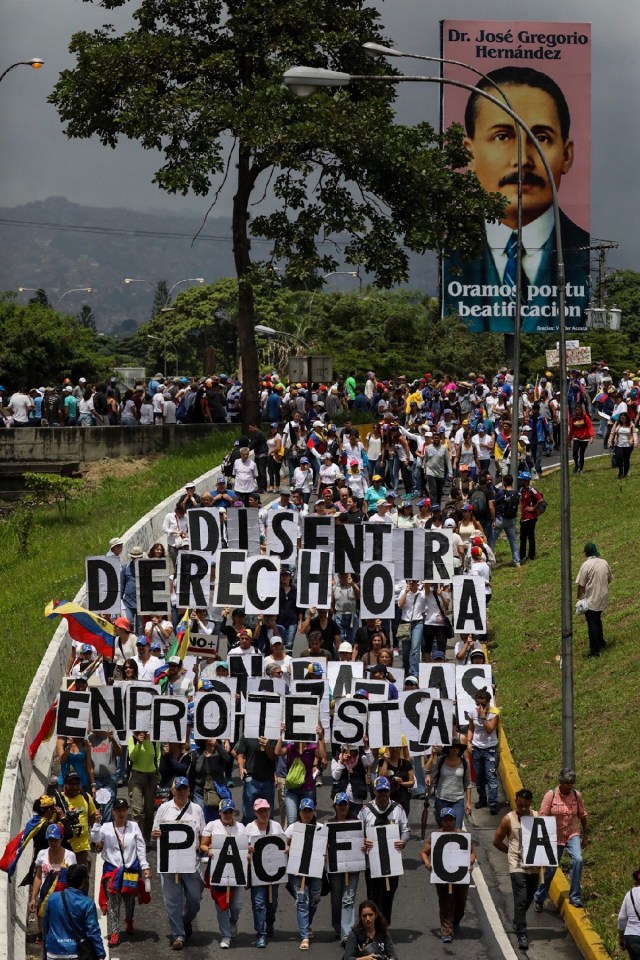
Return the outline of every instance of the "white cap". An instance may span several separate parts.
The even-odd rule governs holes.
[[[338,653],[344,652],[351,653],[353,652],[353,648],[352,644],[344,640],[338,647]]]
[[[455,520],[452,518],[447,518],[444,522],[443,527],[446,528],[455,528],[456,524]]]

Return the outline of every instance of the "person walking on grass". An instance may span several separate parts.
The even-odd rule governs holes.
[[[570,858],[570,888],[569,901],[571,905],[578,908],[582,907],[581,882],[583,865],[582,850],[588,843],[587,815],[581,793],[575,789],[576,775],[572,769],[562,768],[558,778],[558,786],[545,794],[539,808],[539,816],[555,816],[557,824],[558,864],[565,850]],[[546,867],[544,871],[544,879],[536,891],[534,905],[536,912],[541,913],[546,897],[557,867]]]
[[[608,603],[609,591],[609,586],[613,578],[611,570],[607,562],[601,558],[595,543],[589,542],[584,546],[585,560],[581,566],[576,578],[577,592],[577,601],[584,604],[584,610],[588,631],[590,651],[589,657],[598,657],[607,646],[603,636],[602,615]]]

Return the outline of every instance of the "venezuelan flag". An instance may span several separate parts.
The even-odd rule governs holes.
[[[185,659],[190,640],[190,633],[189,629],[190,617],[189,609],[187,609],[183,617],[176,628],[176,639],[169,650],[167,655],[167,659],[172,656],[178,656],[181,660]]]
[[[49,740],[54,733],[57,715],[58,701],[57,699],[49,709],[45,716],[42,724],[36,736],[29,747],[29,758],[33,760],[39,747],[45,740]]]
[[[26,846],[41,827],[45,818],[35,813],[29,820],[23,830],[17,835],[9,841],[0,860],[0,869],[8,874],[9,880],[14,876],[18,861]]]
[[[162,684],[162,681],[166,681],[168,674],[168,666],[169,665],[165,664],[155,670],[154,675],[154,685]]]
[[[87,610],[76,603],[64,601],[51,601],[46,608],[44,614],[46,618],[65,617],[70,635],[77,643],[84,643],[92,645],[105,659],[113,659],[115,642],[115,629],[109,621]]]

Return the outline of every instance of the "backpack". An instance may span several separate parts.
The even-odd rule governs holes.
[[[285,786],[290,789],[298,789],[303,786],[306,778],[307,772],[303,762],[300,757],[296,757],[290,767],[286,775],[285,782]]]
[[[475,518],[481,521],[486,519],[488,514],[488,504],[485,492],[479,488],[475,488],[472,492],[469,501],[473,509],[473,514]]]
[[[232,477],[233,469],[232,451],[223,459],[221,466],[221,470],[223,475],[228,478]]]
[[[518,492],[512,492],[508,494],[504,493],[502,513],[504,519],[514,519],[517,517],[520,498]]]

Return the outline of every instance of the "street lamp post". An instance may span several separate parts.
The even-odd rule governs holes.
[[[165,313],[172,312],[174,308],[169,306],[171,299],[171,295],[175,288],[184,283],[191,282],[202,284],[206,281],[204,277],[196,277],[192,278],[184,278],[177,281],[170,287],[167,293],[166,305],[160,309],[160,313]],[[134,283],[142,283],[150,286],[155,289],[158,283],[147,279],[127,277],[123,279],[123,283],[127,285]],[[163,334],[164,338],[164,374],[165,380],[167,375],[166,339],[166,316],[165,321]],[[176,374],[178,363],[178,355],[176,350]],[[151,340],[160,338],[148,336]],[[172,345],[176,349],[172,341],[169,341]]]
[[[360,275],[359,270],[355,271],[347,271],[335,270],[337,271],[332,271],[325,274],[320,278],[320,283],[322,283],[328,278],[335,275],[343,275],[351,277],[358,280],[360,293],[362,290],[362,279]],[[309,304],[308,318],[310,321],[312,304],[315,296],[318,291],[314,290],[311,296]]]
[[[165,337],[161,338],[153,335],[147,334],[147,339],[149,339],[163,343],[164,357],[164,374],[165,380],[167,375],[167,359],[166,346],[168,342],[173,348],[176,355],[175,364],[175,375],[178,376],[178,366],[179,362],[178,353],[175,343],[171,340]]]
[[[44,64],[43,60],[39,58],[32,58],[29,60],[16,62],[5,69],[0,76],[0,83],[9,72],[19,65],[25,65],[37,70],[41,68]]]
[[[573,685],[572,603],[570,500],[567,423],[568,419],[567,399],[566,320],[566,284],[559,204],[556,184],[547,158],[538,140],[519,115],[502,100],[496,98],[483,89],[451,78],[395,75],[353,75],[343,72],[300,66],[289,69],[283,76],[287,87],[299,96],[309,96],[320,88],[346,86],[353,81],[384,83],[422,82],[453,86],[473,92],[496,105],[509,115],[537,152],[543,165],[551,189],[556,243],[556,279],[558,294],[560,389],[560,417],[561,421],[560,442],[560,514],[561,580],[562,727],[562,766],[575,769],[575,751]]]
[[[60,303],[63,298],[72,293],[77,292],[82,292],[93,293],[93,287],[78,287],[76,288],[72,288],[64,292],[60,297],[57,302]]]
[[[307,380],[309,391],[311,391],[312,369],[311,347],[303,340],[295,334],[280,330],[277,330],[265,325],[259,324],[254,327],[255,333],[268,339],[275,339],[279,338],[288,339],[292,339],[298,342],[307,352]]]
[[[515,303],[513,343],[512,347],[513,381],[512,407],[511,412],[512,436],[510,455],[510,468],[515,481],[517,477],[519,464],[518,450],[519,420],[520,341],[522,296],[522,258],[523,176],[522,131],[517,127],[517,174],[516,265]],[[406,52],[377,43],[368,42],[363,45],[363,49],[372,56],[378,57],[407,58],[464,68],[482,79],[503,98],[507,107],[514,109],[503,88],[488,75],[472,65],[458,60]]]

